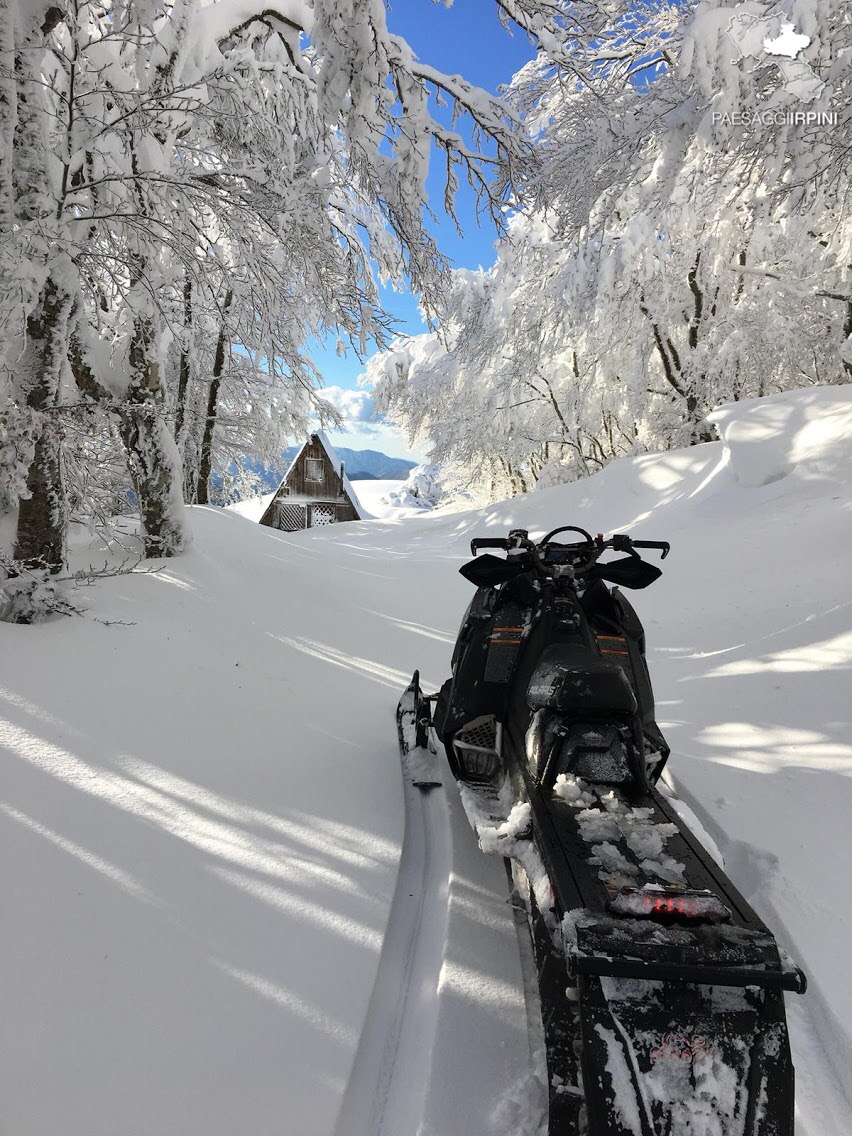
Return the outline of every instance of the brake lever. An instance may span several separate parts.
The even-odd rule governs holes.
[[[639,558],[638,554],[635,550],[634,543],[628,535],[624,534],[613,534],[609,543],[613,551],[624,552],[635,557]]]
[[[635,547],[660,550],[661,554],[661,560],[666,558],[670,550],[670,543],[665,541],[634,541]]]

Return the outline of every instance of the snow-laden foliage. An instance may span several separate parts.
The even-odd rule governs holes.
[[[139,505],[147,553],[172,554],[185,544],[182,500],[206,501],[211,474],[245,454],[262,459],[305,430],[310,418],[335,419],[316,391],[321,383],[306,346],[329,330],[360,352],[386,340],[387,319],[379,305],[377,280],[415,287],[432,313],[441,305],[446,262],[425,228],[427,172],[435,147],[446,164],[445,208],[451,212],[460,177],[474,186],[484,210],[499,220],[510,191],[529,175],[532,148],[508,102],[422,63],[388,25],[383,0],[61,0],[0,0],[0,324],[5,348],[0,365],[4,493],[20,499],[16,555],[23,563],[60,565],[68,511],[115,495],[115,446],[125,457],[129,474],[119,492]],[[547,0],[506,0],[495,5],[503,17],[561,49],[571,30],[560,5]],[[108,477],[104,491],[66,479],[92,462],[94,444]],[[88,437],[75,428],[81,406],[92,415]],[[437,106],[453,110],[451,127]]]
[[[54,580],[46,570],[37,570],[19,576],[7,578],[0,586],[0,622],[27,625],[43,622],[53,615],[72,614],[76,610],[69,601],[63,587]]]
[[[447,481],[447,472],[440,464],[424,463],[413,468],[404,482],[386,494],[384,500],[389,504],[404,508],[414,508],[431,509],[436,507],[452,494],[453,490]]]
[[[37,413],[24,407],[10,407],[0,417],[0,508],[7,509],[15,505],[19,499],[27,495],[27,475],[34,456],[36,439],[40,432],[41,426]]]
[[[848,155],[852,111],[852,12],[843,2],[718,4],[707,0],[672,24],[673,9],[648,9],[641,37],[662,46],[652,81],[634,58],[630,74],[619,64],[580,84],[540,60],[516,77],[515,94],[538,138],[540,208],[514,218],[490,271],[455,273],[441,331],[398,343],[369,364],[379,404],[421,444],[430,443],[432,460],[459,463],[486,492],[499,495],[587,475],[622,453],[687,444],[711,436],[705,415],[717,404],[807,385],[847,381],[852,371],[852,223]]]

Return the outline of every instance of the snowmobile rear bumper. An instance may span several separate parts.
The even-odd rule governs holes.
[[[745,968],[733,968],[699,964],[685,964],[669,962],[650,962],[629,958],[618,958],[570,952],[567,957],[568,976],[586,975],[590,976],[686,983],[715,986],[741,987],[755,987],[766,990],[780,990],[804,994],[808,983],[804,974],[798,967],[793,971],[775,971]]]
[[[734,1136],[794,1136],[794,1078],[781,991],[733,990],[673,983],[642,983],[581,976],[579,996],[582,1044],[582,1078],[585,1090],[589,1136]],[[551,1128],[552,1136],[563,1134]]]

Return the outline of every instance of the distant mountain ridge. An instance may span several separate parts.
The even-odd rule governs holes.
[[[381,452],[368,449],[362,450],[355,450],[335,445],[334,450],[344,464],[346,474],[351,480],[366,479],[389,480],[404,480],[417,463],[410,460],[391,457]],[[300,444],[289,448],[281,453],[284,465],[278,477],[279,482],[289,464],[301,448]]]
[[[405,481],[417,463],[411,460],[391,457],[379,451],[367,450],[355,450],[343,447],[334,447],[337,456],[344,463],[346,476],[351,480],[394,480]],[[277,489],[287,469],[302,446],[294,445],[281,452],[280,464],[270,467],[253,460],[244,459],[243,465],[260,479],[256,492],[261,495],[272,492]],[[214,473],[211,480],[212,486],[211,503],[219,505],[229,504],[240,498],[223,489],[223,476],[219,473]],[[232,465],[231,472],[236,472],[236,467]]]
[[[355,450],[343,447],[335,447],[335,452],[344,465],[346,474],[350,480],[406,480],[411,470],[417,463],[408,459],[394,458],[378,451],[368,450]],[[296,444],[281,452],[280,464],[269,467],[252,460],[245,460],[244,465],[260,479],[259,491],[262,495],[277,489],[289,465],[302,447]],[[214,504],[224,504],[229,502],[222,495],[222,474],[214,474],[212,479]]]

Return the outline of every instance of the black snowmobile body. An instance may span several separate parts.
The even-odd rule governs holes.
[[[578,529],[558,529],[534,545],[520,529],[499,540],[472,541],[472,551],[497,547],[508,555],[475,558],[460,571],[477,586],[452,655],[452,676],[433,699],[424,698],[416,680],[405,694],[422,743],[426,726],[435,726],[482,847],[497,848],[511,861],[513,881],[528,910],[538,971],[550,1086],[550,1136],[793,1136],[793,1075],[782,992],[805,990],[803,973],[783,959],[769,930],[682,820],[668,797],[655,787],[670,752],[656,721],[641,621],[618,587],[646,587],[662,574],[636,551],[652,547],[667,555],[668,545],[616,536],[607,541]],[[608,549],[627,554],[613,563],[598,562]],[[553,538],[566,530],[581,535],[572,545]]]

